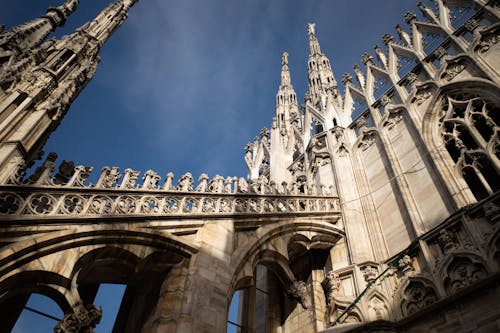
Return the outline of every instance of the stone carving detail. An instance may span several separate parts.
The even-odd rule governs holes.
[[[402,309],[404,316],[409,315],[418,311],[431,305],[437,301],[437,295],[433,287],[428,286],[421,281],[415,280],[410,282],[403,292],[403,296]]]
[[[482,279],[487,276],[487,272],[484,266],[480,263],[474,261],[467,257],[458,256],[454,258],[448,266],[446,271],[447,275],[444,280],[445,288],[450,295],[455,293],[459,290],[469,286]]]
[[[498,161],[498,151],[500,146],[499,129],[496,118],[497,106],[491,102],[478,97],[458,95],[443,97],[440,117],[440,132],[448,152],[455,165],[457,171],[462,174],[474,195],[484,197],[484,192],[491,194],[499,189],[496,180],[500,175],[494,161]]]
[[[362,56],[362,60],[363,64],[368,65],[374,65],[373,57],[369,54],[366,51]]]
[[[302,305],[303,309],[307,309],[311,306],[310,302],[310,298],[305,282],[301,281],[294,281],[290,287],[289,286],[288,292],[289,296],[296,300],[296,301]]]
[[[22,198],[17,195],[13,193],[4,193],[0,194],[0,214],[10,215],[15,214],[18,212],[22,204]]]
[[[414,269],[411,257],[407,255],[405,255],[400,259],[398,261],[398,270],[399,270],[404,273],[406,273],[410,271],[413,271]]]
[[[145,189],[156,189],[159,181],[161,178],[157,173],[152,170],[147,170],[149,171],[146,171],[143,177],[143,183],[142,188]]]
[[[161,192],[156,189],[151,192],[146,192],[136,189],[122,193],[120,187],[105,195],[98,194],[93,192],[82,194],[78,191],[59,191],[55,188],[44,188],[44,193],[37,193],[24,197],[14,192],[0,192],[0,215],[14,215],[18,218],[40,215],[51,216],[77,215],[86,216],[90,215],[107,216],[116,216],[130,214],[163,216],[168,215],[203,214],[222,214],[237,213],[242,214],[306,212],[338,212],[339,208],[338,198],[329,197],[293,196],[274,193],[270,197],[257,193],[244,194],[245,196],[234,197],[233,193],[205,193],[193,192],[189,195],[185,192]]]
[[[378,297],[374,296],[376,297],[372,297],[368,303],[368,311],[372,320],[377,320],[386,319],[388,316],[388,312],[387,307],[383,301]]]
[[[500,218],[500,207],[494,203],[495,202],[490,201],[483,206],[483,209],[485,216],[489,221],[494,222],[499,218]]]
[[[121,176],[121,175],[118,171],[118,167],[104,167],[103,166],[101,175],[96,185],[97,188],[111,188],[115,185],[117,181]]]
[[[342,77],[341,82],[345,85],[352,84],[352,81],[353,79],[351,75],[347,73],[344,73]]]
[[[53,181],[50,175],[51,172],[54,171],[56,166],[54,162],[57,158],[57,154],[53,153],[49,153],[46,159],[42,165],[38,167],[35,171],[25,182],[29,184],[46,185],[53,185]]]
[[[85,310],[77,314],[74,313],[66,314],[62,320],[55,326],[54,331],[56,333],[94,333],[93,328],[101,321],[102,315],[102,310],[99,306],[99,309],[92,305],[86,305]]]
[[[386,45],[391,44],[389,43],[394,43],[394,37],[390,34],[384,34],[382,38],[383,43]]]
[[[387,115],[387,119],[384,123],[384,125],[388,130],[392,130],[402,119],[403,118],[402,111],[401,109],[397,109],[395,110],[389,110],[388,114]]]
[[[120,188],[127,189],[131,189],[135,188],[137,179],[139,178],[139,171],[136,171],[129,168],[128,168],[124,170],[124,177],[120,186]]]
[[[369,283],[374,281],[378,275],[378,271],[376,267],[374,266],[368,265],[362,269],[362,273],[365,280],[365,281],[369,282]]]
[[[412,12],[409,11],[404,14],[404,18],[405,22],[411,25],[411,24],[417,17],[416,13]]]
[[[444,254],[458,247],[458,245],[454,236],[451,232],[445,229],[442,229],[438,237],[438,242]]]
[[[486,52],[494,45],[499,42],[500,28],[500,23],[497,23],[488,28],[483,30],[479,30],[479,34],[480,36],[478,40],[474,41],[473,45],[473,49],[482,53]]]
[[[396,25],[396,29],[400,38],[409,46],[413,45],[412,44],[411,38],[409,34],[405,31],[403,29],[400,24]]]
[[[69,186],[78,187],[85,187],[85,183],[93,170],[93,167],[86,167],[81,165],[74,167],[74,173],[67,185]]]
[[[181,177],[178,182],[177,190],[185,192],[192,191],[193,191],[193,184],[194,180],[191,174],[191,173],[188,172]]]
[[[26,173],[26,164],[23,158],[18,156],[11,160],[11,167],[7,167],[11,170],[7,180],[6,181],[7,184],[20,184]]]
[[[341,283],[342,283],[340,278],[338,274],[332,271],[331,271],[327,273],[326,279],[327,283],[326,287],[327,291],[327,299],[330,300],[339,295],[340,291]]]
[[[365,151],[375,143],[376,137],[375,132],[371,131],[372,132],[365,132],[358,146],[363,151]]]
[[[463,71],[466,67],[464,62],[460,59],[456,59],[448,62],[444,70],[441,74],[440,77],[446,81],[450,81]]]
[[[432,96],[432,86],[429,84],[425,84],[421,85],[417,85],[416,87],[416,91],[414,96],[411,100],[411,102],[416,104],[419,105],[423,104],[424,102]]]

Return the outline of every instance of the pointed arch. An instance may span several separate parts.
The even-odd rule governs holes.
[[[498,179],[500,162],[495,152],[499,146],[498,125],[497,114],[500,107],[500,90],[488,81],[479,79],[454,82],[438,88],[432,101],[423,118],[422,130],[425,144],[427,144],[438,172],[444,179],[450,193],[454,193],[454,199],[459,207],[473,202],[497,191],[500,186],[494,179]],[[487,121],[491,134],[488,142],[481,138],[483,130],[476,128]],[[477,113],[482,114],[485,120],[481,122]]]

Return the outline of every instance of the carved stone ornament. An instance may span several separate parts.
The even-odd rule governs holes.
[[[62,320],[55,326],[54,331],[56,333],[94,333],[93,328],[101,321],[102,315],[102,310],[100,307],[98,308],[91,304],[86,306],[84,310],[78,314],[72,313],[66,314]]]
[[[20,184],[26,174],[26,170],[27,166],[23,158],[19,156],[15,156],[9,163],[9,167],[8,168],[10,171],[8,178],[6,181],[7,184]]]
[[[420,105],[424,103],[427,99],[429,99],[432,95],[433,86],[429,84],[421,84],[423,85],[418,85],[416,86],[416,90],[414,95],[411,99],[411,102],[417,104],[415,105]]]
[[[396,109],[394,110],[389,110],[387,114],[387,118],[385,122],[384,123],[384,127],[385,127],[389,130],[391,130],[401,121],[403,117],[401,109]]]
[[[329,305],[330,304],[334,302],[336,298],[340,295],[340,288],[342,284],[341,279],[340,279],[338,274],[332,271],[331,271],[327,273],[326,280],[327,301]]]
[[[498,43],[500,32],[500,23],[497,23],[483,30],[479,30],[479,39],[474,40],[472,47],[474,51],[479,51],[480,53],[484,53],[488,51],[492,46]]]
[[[359,148],[363,151],[365,151],[375,143],[376,137],[375,132],[371,131],[370,132],[366,132],[364,133],[362,138],[358,145]]]
[[[485,216],[489,221],[494,222],[500,217],[500,207],[496,204],[494,202],[490,201],[491,202],[487,202],[483,207],[483,209]]]
[[[352,76],[348,73],[344,73],[342,77],[341,82],[345,85],[352,84],[352,80],[353,80]]]
[[[385,106],[391,102],[391,98],[389,96],[385,95],[383,95],[380,99],[380,105]]]
[[[404,19],[406,23],[411,24],[417,17],[416,13],[409,11],[404,14]]]
[[[378,271],[376,267],[369,265],[362,269],[362,273],[365,280],[365,281],[370,282],[374,281],[378,274]]]
[[[404,273],[414,270],[411,257],[407,255],[405,255],[400,259],[398,261],[398,269]]]
[[[310,306],[310,299],[305,282],[301,281],[294,281],[290,287],[289,286],[288,292],[289,296],[296,300],[296,301],[302,305],[303,309],[308,309]]]
[[[116,167],[112,167],[112,168],[106,166],[102,168],[102,172],[100,177],[96,185],[97,188],[112,188],[116,183],[121,176],[121,175],[118,170],[120,168]]]
[[[445,67],[440,76],[441,78],[448,82],[452,80],[466,68],[465,61],[464,63],[463,59],[458,58],[460,59],[446,60],[444,61],[447,62],[447,63]]]
[[[412,83],[416,82],[418,77],[417,76],[415,73],[411,72],[406,76],[406,81],[411,84]]]
[[[481,263],[474,261],[468,257],[456,257],[448,266],[446,271],[447,275],[444,280],[445,287],[449,295],[451,295],[455,293],[459,290],[467,287],[486,277],[487,276],[487,272],[485,268]]]
[[[373,57],[374,56],[372,56],[366,52],[362,54],[362,60],[363,64],[368,65],[372,65],[374,64]]]
[[[458,247],[458,245],[453,234],[449,231],[445,229],[442,229],[439,234],[438,238],[438,242],[444,254]]]
[[[178,182],[177,190],[185,192],[189,191],[193,191],[193,184],[194,180],[192,174],[188,172],[182,176],[181,177]]]
[[[383,43],[386,45],[391,44],[389,43],[394,43],[394,37],[390,34],[384,34],[382,38]]]
[[[414,313],[418,311],[431,305],[437,301],[437,295],[433,287],[428,286],[420,281],[411,281],[405,289],[403,293],[403,301],[402,308],[404,315],[409,315]]]
[[[153,189],[157,188],[158,182],[159,182],[161,178],[157,173],[152,170],[147,170],[144,175],[143,178],[143,184],[142,188],[145,189]]]

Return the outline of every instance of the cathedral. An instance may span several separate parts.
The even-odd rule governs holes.
[[[291,78],[288,53],[282,53],[280,82],[271,126],[260,131],[243,149],[248,177],[179,175],[106,167],[99,170],[69,161],[59,161],[51,152],[32,173],[27,171],[41,158],[43,146],[98,69],[100,50],[115,30],[125,23],[129,10],[138,0],[117,0],[77,30],[58,39],[47,37],[78,8],[79,0],[69,0],[40,17],[7,30],[0,26],[0,333],[11,332],[30,295],[39,293],[53,300],[65,315],[53,323],[55,333],[91,333],[102,318],[103,310],[94,302],[99,285],[109,283],[126,285],[112,333],[224,333],[232,326],[237,332],[307,333],[318,332],[500,332],[500,159],[500,3],[496,0],[435,0],[433,6],[419,1],[418,12],[407,12],[393,34],[384,34],[381,44],[361,56],[363,66],[354,65],[354,74],[334,75],[328,56],[320,48],[321,27],[309,23],[308,90],[303,101],[298,99]],[[230,304],[237,298],[237,318],[228,319]],[[89,181],[90,174],[97,174],[95,184]]]

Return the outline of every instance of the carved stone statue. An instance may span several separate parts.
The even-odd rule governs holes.
[[[308,33],[314,35],[315,35],[315,23],[308,23]]]
[[[288,294],[294,299],[301,304],[304,309],[308,309],[310,306],[310,297],[307,291],[307,288],[305,282],[301,281],[294,281],[288,290]]]

